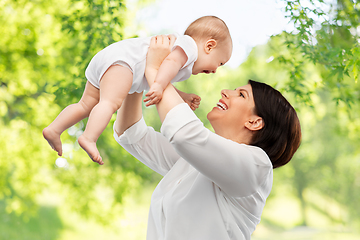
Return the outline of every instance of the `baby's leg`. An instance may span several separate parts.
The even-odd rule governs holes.
[[[43,130],[43,134],[44,138],[48,141],[49,145],[56,151],[57,151],[59,156],[62,156],[62,146],[60,138],[61,133],[76,123],[85,118],[89,116],[90,112],[95,105],[99,102],[100,94],[99,89],[98,89],[88,82],[87,81],[83,95],[81,99],[78,103],[72,104],[66,107],[50,125]]]
[[[120,108],[123,101],[126,97],[132,85],[132,72],[128,68],[117,65],[113,65],[104,74],[100,82],[100,101],[92,110],[89,116],[89,119],[84,133],[79,137],[78,141],[80,145],[88,154],[93,161],[102,165],[103,163],[102,159],[96,146],[96,142],[101,133],[102,133],[108,124],[113,114]]]

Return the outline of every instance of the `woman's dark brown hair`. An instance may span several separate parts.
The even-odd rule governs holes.
[[[273,169],[287,164],[290,161],[300,144],[301,140],[301,130],[300,123],[295,110],[279,91],[264,83],[257,82],[249,79],[249,84],[251,85],[255,104],[255,114],[262,118],[265,126],[260,130],[255,132],[252,141],[250,145],[257,146],[263,149],[268,155],[273,165]]]

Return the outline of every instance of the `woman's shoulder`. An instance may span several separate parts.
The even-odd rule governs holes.
[[[240,144],[241,146],[245,148],[250,152],[254,159],[254,163],[257,165],[267,167],[271,167],[272,169],[272,164],[270,159],[269,157],[264,150],[259,147],[246,144]]]

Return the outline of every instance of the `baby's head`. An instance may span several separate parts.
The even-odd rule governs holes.
[[[223,65],[230,59],[232,51],[232,42],[229,30],[224,21],[217,17],[213,16],[204,16],[192,22],[186,30],[184,34],[188,35],[194,39],[197,45],[198,49],[198,58],[194,65],[192,72],[195,75],[199,73],[215,73],[217,68],[222,65]]]

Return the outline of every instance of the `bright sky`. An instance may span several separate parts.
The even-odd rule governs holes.
[[[178,33],[183,33],[189,24],[196,19],[202,16],[209,15],[214,15],[224,20],[230,30],[234,45],[233,54],[230,60],[227,64],[232,67],[237,67],[245,60],[252,48],[257,45],[266,43],[271,35],[277,34],[288,27],[288,20],[284,18],[284,14],[279,0],[187,0],[155,0],[155,2],[144,8],[137,11],[136,16],[136,22],[143,27],[147,31],[137,32],[139,36],[177,32]]]

